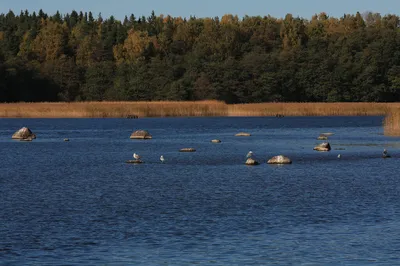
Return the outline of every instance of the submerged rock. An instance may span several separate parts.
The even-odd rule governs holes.
[[[25,127],[23,127],[17,131],[12,135],[12,139],[17,139],[31,141],[31,140],[36,138],[36,136],[29,128]]]
[[[140,164],[144,162],[139,159],[133,159],[135,160],[130,160],[126,161],[126,163],[135,164]]]
[[[152,137],[148,131],[146,130],[138,130],[134,132],[133,132],[130,137],[130,139],[152,139]]]
[[[330,151],[331,149],[331,147],[329,143],[328,142],[324,142],[313,148],[313,150],[320,151]]]
[[[251,134],[249,133],[244,132],[240,132],[240,133],[235,134],[235,136],[251,136]]]
[[[28,138],[20,139],[20,141],[31,141],[34,139],[31,137],[26,137]]]
[[[197,150],[193,148],[183,148],[178,151],[183,152],[194,152]]]
[[[328,136],[322,134],[320,135],[319,135],[317,139],[320,140],[327,140],[328,138]]]
[[[273,157],[266,162],[269,164],[290,164],[293,162],[287,157],[282,155],[278,155]]]
[[[245,163],[247,165],[259,165],[259,162],[252,158],[248,158]]]
[[[210,141],[213,143],[221,143],[221,140],[217,139],[214,139]]]

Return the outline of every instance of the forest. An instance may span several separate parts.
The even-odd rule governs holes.
[[[72,12],[68,14],[46,14],[41,9],[38,13],[22,11],[18,15],[12,11],[0,14],[0,102],[62,102],[85,101],[183,101],[216,100],[233,103],[285,102],[400,102],[400,16],[389,14],[383,16],[378,13],[346,14],[339,18],[331,17],[324,13],[316,14],[310,20],[288,14],[284,18],[246,16],[242,18],[230,14],[213,18],[184,18],[152,13],[147,17],[127,16],[121,21],[112,16],[107,18],[87,12]]]

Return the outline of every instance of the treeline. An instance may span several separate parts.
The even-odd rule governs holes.
[[[37,13],[22,12],[18,16],[11,11],[0,15],[0,102],[33,101],[107,101],[192,100],[216,99],[231,103],[267,102],[274,101],[297,102],[400,101],[400,16],[373,13],[346,15],[340,18],[329,17],[324,13],[313,16],[311,21],[288,14],[284,19],[269,17],[245,17],[241,19],[232,15],[225,15],[221,18],[181,18],[152,14],[148,17],[136,17],[132,15],[120,21],[112,17],[104,19],[100,15],[94,18],[92,13],[74,12],[64,15],[57,13],[51,16],[41,11]]]

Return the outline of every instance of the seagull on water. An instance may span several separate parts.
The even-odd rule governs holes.
[[[163,164],[165,160],[163,155],[160,156],[160,160]]]
[[[140,158],[140,156],[138,154],[134,153],[133,156],[134,159],[139,160]]]
[[[383,151],[382,157],[383,155],[383,158],[390,158],[390,156],[385,148]]]
[[[252,151],[249,151],[246,157],[248,158],[252,157],[253,153]]]
[[[337,154],[339,155],[336,157],[340,159],[341,158],[341,154]]]

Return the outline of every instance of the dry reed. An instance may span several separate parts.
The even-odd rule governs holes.
[[[384,134],[390,136],[400,136],[400,108],[398,107],[393,107],[392,106],[385,117],[384,124]]]
[[[371,116],[380,115],[385,116],[384,127],[385,135],[396,136],[400,136],[400,103],[268,103],[246,104],[238,104],[228,105],[222,102],[217,101],[173,102],[164,101],[162,102],[84,102],[62,103],[50,103],[46,102],[38,103],[6,103],[0,104],[0,117],[5,118],[122,118],[131,116],[146,117],[168,117],[213,116]]]
[[[117,118],[126,117],[134,115],[140,117],[197,116],[227,116],[227,105],[221,102],[215,101],[199,101],[197,102],[84,102],[62,103],[8,103],[0,104],[0,117],[17,118],[107,118]]]
[[[400,104],[394,103],[261,103],[257,104],[243,104],[229,105],[228,109],[230,116],[273,116],[277,115],[290,116],[364,116],[385,115],[392,106],[400,106]]]
[[[199,116],[274,116],[278,115],[283,116],[360,116],[385,115],[393,109],[400,108],[400,103],[269,103],[247,104],[238,104],[228,105],[222,102],[216,101],[180,102],[170,102],[164,101],[162,102],[84,102],[62,103],[8,103],[0,104],[0,117],[6,118],[97,118],[101,117],[116,118],[126,117],[134,115],[141,117],[176,117]]]

